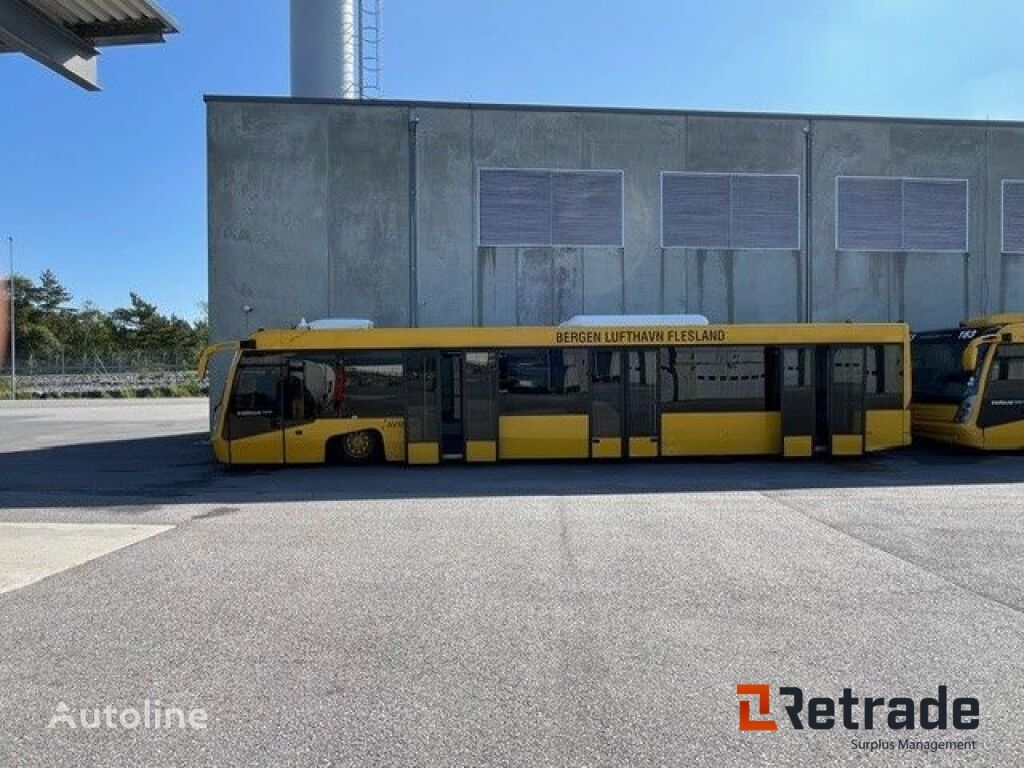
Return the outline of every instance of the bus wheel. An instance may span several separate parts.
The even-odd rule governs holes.
[[[341,443],[343,456],[346,461],[352,463],[366,463],[377,457],[379,440],[375,431],[364,430],[350,433],[343,436]]]

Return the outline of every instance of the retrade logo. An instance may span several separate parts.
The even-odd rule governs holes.
[[[739,731],[774,731],[778,729],[777,723],[770,716],[770,686],[766,684],[737,684],[736,693],[740,696],[755,696],[758,703],[758,713],[762,718],[755,720],[751,718],[751,699],[741,698],[739,705]]]
[[[873,730],[878,726],[885,726],[891,730],[912,730],[919,728],[926,730],[974,730],[980,728],[980,701],[973,697],[950,698],[947,686],[939,684],[936,696],[926,696],[919,700],[908,697],[857,696],[851,687],[845,687],[839,697],[823,696],[805,697],[803,689],[792,686],[780,686],[777,691],[788,721],[793,730],[830,730],[837,727],[848,730]],[[739,697],[739,731],[777,731],[780,727],[772,716],[771,687],[767,684],[737,684],[736,693]],[[757,710],[756,718],[751,709],[755,702]]]

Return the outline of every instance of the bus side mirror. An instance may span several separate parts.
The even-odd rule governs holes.
[[[978,347],[975,345],[970,345],[964,349],[962,356],[962,366],[963,370],[972,372],[977,368],[978,360]]]
[[[239,349],[240,345],[240,341],[229,341],[209,345],[203,349],[197,362],[197,374],[199,379],[206,378],[210,359],[214,354],[225,351]]]

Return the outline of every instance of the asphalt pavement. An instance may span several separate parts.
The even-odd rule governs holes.
[[[1024,455],[991,456],[918,448],[846,461],[716,460],[597,464],[536,463],[490,466],[323,468],[229,471],[214,465],[205,438],[205,400],[0,405],[0,522],[173,526],[159,533],[0,596],[0,765],[335,766],[359,765],[684,766],[779,765],[1024,765],[1024,733],[1019,724],[1024,648]],[[973,731],[794,730],[777,695],[779,686],[798,686],[809,696],[839,697],[846,686],[862,697],[935,696],[940,684],[953,696],[979,699],[980,727]],[[143,710],[146,704],[204,713],[203,727],[71,727],[66,720],[104,708]],[[738,683],[769,684],[776,732],[740,732]],[[975,743],[973,750],[933,752],[855,744],[903,738]]]

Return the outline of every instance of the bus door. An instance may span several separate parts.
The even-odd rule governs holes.
[[[405,397],[406,401],[405,428],[406,457],[409,464],[437,464],[441,459],[441,417],[440,354],[433,350],[409,350],[405,358]]]
[[[1024,344],[1003,342],[997,348],[989,368],[988,378],[982,394],[982,401],[976,425],[984,430],[984,448],[989,449],[1018,449],[1024,446],[1024,427],[1021,423],[1024,418]]]
[[[440,356],[441,439],[441,457],[446,460],[465,458],[465,442],[463,424],[463,352],[442,352]]]
[[[466,352],[462,360],[462,418],[465,458],[469,462],[492,462],[497,460],[498,416],[498,368],[497,353],[492,351]]]
[[[626,350],[610,348],[604,349],[599,348],[592,351],[591,362],[590,454],[592,458],[621,458],[627,454],[623,428],[625,400],[623,369]]]
[[[330,403],[330,399],[337,382],[341,365],[337,357],[318,354],[308,354],[303,357],[292,358],[287,364],[286,377],[284,383],[284,411],[285,461],[290,464],[319,463],[332,458],[324,456],[325,441],[322,432],[317,436],[314,424],[324,408]]]
[[[829,367],[828,372],[828,420],[830,451],[832,455],[859,455],[863,453],[864,439],[865,348],[861,346],[836,346],[828,350]]]
[[[779,380],[781,423],[784,455],[788,457],[808,457],[813,455],[816,449],[827,449],[827,439],[818,434],[815,389],[815,350],[811,347],[785,347],[780,350]]]
[[[624,414],[627,455],[631,458],[658,457],[660,441],[658,417],[658,349],[634,349],[625,351],[625,407]]]
[[[261,358],[250,358],[239,364],[233,386],[227,422],[227,438],[229,442],[229,462],[233,464],[280,464],[284,462],[283,406],[286,370],[282,356]]]

